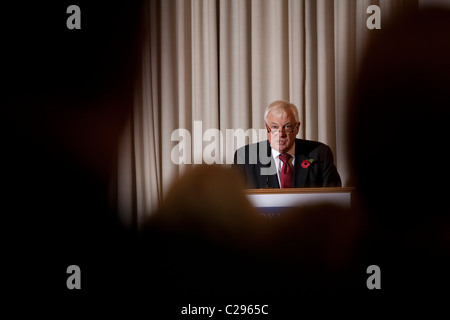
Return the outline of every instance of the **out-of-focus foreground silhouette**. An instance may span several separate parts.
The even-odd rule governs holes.
[[[2,115],[2,178],[3,188],[2,215],[3,263],[8,307],[12,301],[19,305],[18,311],[39,314],[37,307],[57,313],[63,308],[67,310],[84,310],[84,302],[92,302],[92,307],[109,297],[117,297],[129,287],[128,265],[132,271],[132,237],[119,225],[110,194],[117,155],[117,141],[127,116],[133,105],[134,83],[140,55],[140,6],[138,0],[132,3],[102,2],[80,4],[81,14],[81,30],[70,30],[66,28],[67,9],[72,3],[67,1],[49,2],[6,3],[1,7],[5,17],[1,19],[2,59],[2,93],[1,97]],[[81,270],[81,290],[70,290],[66,287],[67,269],[71,265],[78,265]]]
[[[447,166],[448,124],[450,113],[450,97],[448,93],[450,88],[450,14],[449,10],[427,9],[407,16],[381,31],[368,48],[354,92],[354,102],[350,118],[350,134],[353,164],[358,180],[358,187],[368,219],[366,259],[378,263],[382,271],[383,293],[393,296],[413,296],[425,298],[443,293],[449,284],[450,222],[447,193],[450,176]]]

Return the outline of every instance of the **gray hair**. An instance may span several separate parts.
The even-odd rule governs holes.
[[[295,119],[296,122],[299,122],[299,116],[297,107],[293,104],[287,101],[283,100],[277,100],[268,105],[266,109],[265,108],[264,119],[267,124],[268,119],[268,115],[272,110],[276,110],[279,109],[285,111],[283,110],[289,109],[293,112]]]

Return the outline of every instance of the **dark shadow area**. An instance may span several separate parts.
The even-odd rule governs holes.
[[[382,30],[368,48],[355,90],[351,116],[351,137],[353,165],[358,177],[358,186],[368,218],[367,245],[364,256],[367,262],[377,260],[383,273],[382,293],[391,298],[400,297],[406,299],[414,297],[426,301],[444,296],[449,283],[450,221],[447,193],[450,176],[446,166],[448,138],[447,122],[450,115],[450,99],[448,94],[450,85],[450,45],[448,35],[450,31],[450,12],[446,10],[428,9],[405,17]]]
[[[2,130],[2,215],[3,263],[7,301],[19,305],[18,312],[40,314],[44,312],[60,314],[60,310],[84,310],[88,303],[99,308],[101,301],[127,292],[134,256],[132,250],[133,236],[119,225],[115,208],[111,204],[111,183],[114,179],[117,151],[117,140],[127,115],[133,105],[134,84],[140,55],[140,2],[80,1],[74,3],[66,1],[22,1],[2,4],[1,34],[2,62],[1,126]],[[67,6],[77,4],[81,10],[81,30],[70,30],[66,28]],[[68,290],[66,268],[73,264],[81,268],[81,290]]]

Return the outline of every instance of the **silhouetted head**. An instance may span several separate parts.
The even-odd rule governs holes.
[[[244,246],[245,240],[253,241],[251,233],[257,232],[258,224],[261,218],[242,191],[244,187],[240,178],[233,170],[211,165],[202,165],[186,172],[179,180],[175,181],[157,212],[149,221],[150,225],[155,224],[170,234],[176,234],[189,239],[195,238],[210,244],[235,245]]]
[[[58,4],[52,3],[9,3],[4,7],[5,17],[2,21],[2,42],[5,48],[5,65],[2,72],[4,94],[0,97],[4,110],[8,117],[7,129],[11,138],[22,136],[26,142],[26,147],[21,140],[16,142],[26,149],[30,144],[47,147],[56,153],[70,159],[77,165],[102,178],[109,175],[116,156],[116,145],[127,115],[133,107],[133,98],[139,61],[141,42],[141,9],[140,1],[124,4],[105,2],[79,4],[80,12],[81,29],[68,29],[65,22],[71,14],[65,12],[70,4],[64,1]],[[32,157],[40,160],[39,155],[32,153]]]
[[[430,9],[417,12],[397,21],[380,31],[379,35],[368,47],[354,92],[354,102],[352,111],[350,136],[354,167],[358,180],[358,186],[370,211],[383,221],[393,224],[413,223],[439,216],[444,214],[443,205],[447,203],[445,190],[450,180],[447,158],[448,148],[448,122],[450,118],[450,40],[450,11]]]

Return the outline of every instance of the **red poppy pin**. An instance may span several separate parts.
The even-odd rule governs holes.
[[[313,163],[314,159],[306,159],[308,160],[303,160],[303,162],[301,164],[302,168],[306,168],[305,169],[307,168]]]

